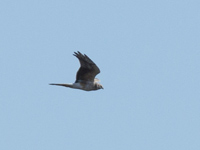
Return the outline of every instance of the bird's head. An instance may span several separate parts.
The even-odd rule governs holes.
[[[104,89],[102,85],[98,83],[95,83],[95,86],[96,90],[100,89]]]

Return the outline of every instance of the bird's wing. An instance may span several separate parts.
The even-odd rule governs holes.
[[[96,65],[88,56],[84,54],[85,55],[81,54],[78,50],[78,52],[74,52],[74,54],[73,55],[77,57],[79,59],[80,63],[80,67],[76,75],[76,82],[78,82],[80,80],[87,81],[91,81],[93,82],[95,77],[99,72],[100,74],[100,70]]]

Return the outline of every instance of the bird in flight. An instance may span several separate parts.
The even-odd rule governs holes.
[[[78,50],[78,52],[74,52],[74,54],[73,55],[78,58],[80,63],[80,67],[76,75],[76,79],[75,83],[71,84],[60,84],[52,83],[49,85],[54,85],[67,87],[77,89],[86,90],[84,91],[89,91],[103,89],[103,86],[97,82],[99,82],[99,81],[95,76],[100,73],[100,69],[97,66],[88,56],[84,54],[85,55],[81,54]]]

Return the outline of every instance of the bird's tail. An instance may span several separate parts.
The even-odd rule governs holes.
[[[68,87],[72,88],[72,84],[61,84],[53,83],[48,84],[50,85],[54,85],[61,86]]]

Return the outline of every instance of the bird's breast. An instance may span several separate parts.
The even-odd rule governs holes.
[[[73,88],[80,89],[87,91],[90,91],[94,89],[94,84],[91,82],[78,82],[73,84]]]
[[[73,88],[80,89],[84,88],[82,87],[84,86],[80,83],[74,83],[73,86]]]

